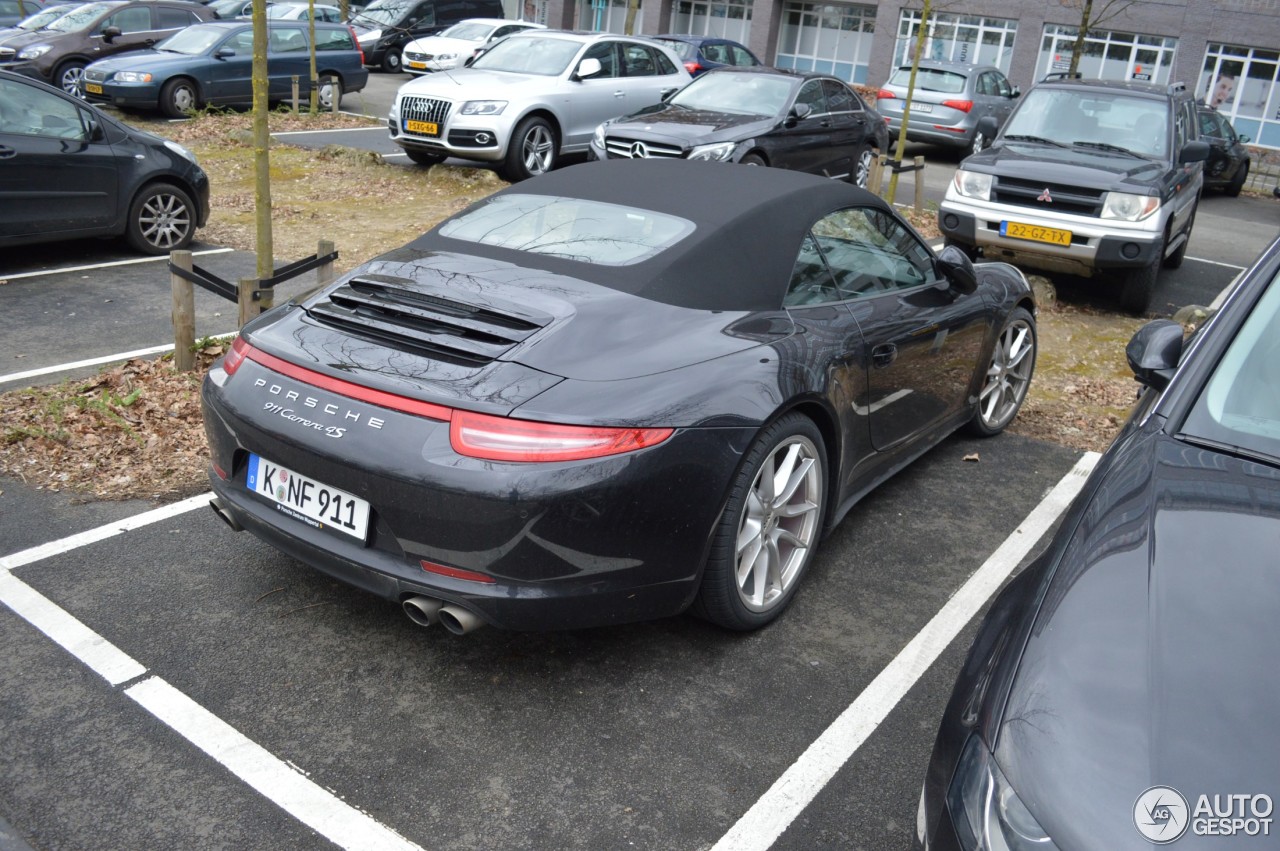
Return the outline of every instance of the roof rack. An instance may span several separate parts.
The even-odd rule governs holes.
[[[1041,82],[1047,82],[1055,80],[1068,79],[1082,79],[1082,73],[1078,71],[1074,72],[1052,72],[1047,74],[1042,78]]]
[[[1168,84],[1168,93],[1173,94],[1183,94],[1187,89],[1185,82],[1179,81]]]

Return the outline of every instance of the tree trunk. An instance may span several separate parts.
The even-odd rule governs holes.
[[[627,13],[624,28],[624,34],[629,35],[634,35],[634,30],[635,22],[640,4],[640,0],[629,0]]]
[[[271,278],[273,271],[272,215],[269,150],[269,99],[267,65],[267,51],[268,31],[266,19],[266,0],[253,0],[252,17],[254,40],[252,71],[253,111],[252,133],[254,154],[256,241],[256,270],[258,279]]]
[[[893,159],[901,163],[904,157],[907,130],[910,118],[910,112],[920,59],[923,52],[929,20],[932,10],[932,0],[924,0],[919,28],[917,34],[905,102]],[[889,204],[893,204],[895,199],[899,175],[896,169],[891,173],[885,197]],[[920,175],[916,173],[916,179],[921,180]]]
[[[1084,0],[1082,7],[1081,19],[1076,40],[1074,44],[1068,72],[1073,77],[1078,71],[1080,60],[1084,50],[1084,45],[1091,21],[1093,0]]]
[[[315,0],[308,0],[309,18],[308,24],[309,56],[309,78],[311,82],[310,90],[309,109],[311,115],[317,115],[319,106],[319,98],[315,38]]]

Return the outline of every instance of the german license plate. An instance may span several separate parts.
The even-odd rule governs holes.
[[[251,491],[266,497],[283,513],[315,528],[338,532],[362,541],[366,540],[370,507],[368,502],[342,490],[325,485],[254,454],[250,454],[246,485]]]
[[[1009,221],[1002,221],[1000,225],[1000,234],[1007,237],[1048,243],[1064,247],[1070,247],[1072,235],[1071,231],[1044,227]]]
[[[933,110],[933,104],[914,102],[911,105],[911,110],[914,111],[924,113],[931,113]]]
[[[86,92],[96,94],[103,94],[103,87],[100,85],[86,82],[85,87]]]
[[[424,135],[435,136],[439,136],[439,127],[437,123],[412,120],[406,120],[404,128],[406,132]]]
[[[409,61],[407,65],[411,68],[420,70],[428,68],[426,62],[416,61]]]

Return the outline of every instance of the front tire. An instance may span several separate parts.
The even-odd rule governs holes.
[[[146,254],[162,255],[174,250],[186,248],[192,242],[196,226],[196,210],[191,198],[181,189],[173,185],[161,183],[146,187],[134,200],[130,207],[126,233],[129,243],[136,249]]]
[[[186,78],[176,78],[167,82],[162,89],[159,98],[159,103],[162,113],[171,118],[184,118],[199,107],[199,96],[194,82]]]
[[[693,610],[695,614],[726,629],[745,631],[761,628],[778,617],[793,598],[819,542],[824,525],[828,470],[824,442],[814,422],[801,414],[791,412],[765,428],[750,447],[732,481],[728,500],[715,530],[709,557]]]
[[[1225,194],[1230,197],[1237,197],[1239,196],[1246,181],[1249,171],[1249,161],[1247,160],[1238,167],[1236,174],[1224,190]]]
[[[507,180],[514,183],[549,172],[555,167],[557,161],[558,145],[555,132],[549,122],[538,116],[530,116],[519,123],[509,143],[504,173]]]
[[[767,164],[762,157],[753,153],[745,155],[740,161],[740,164],[751,166],[767,166]]]
[[[1162,238],[1156,247],[1155,256],[1147,266],[1130,270],[1125,275],[1119,297],[1119,302],[1122,309],[1135,316],[1141,316],[1146,312],[1154,292],[1158,273],[1163,261],[1164,240]]]
[[[1188,223],[1185,229],[1185,235],[1186,237],[1175,251],[1164,258],[1163,263],[1164,267],[1170,269],[1176,269],[1181,267],[1189,244],[1189,240],[1194,226],[1195,216],[1198,209],[1198,202],[1196,207],[1192,212]]]
[[[402,63],[401,48],[390,48],[386,53],[380,67],[383,72],[388,73],[399,73],[402,69]]]
[[[1003,431],[1016,416],[1027,394],[1034,371],[1037,349],[1037,338],[1034,317],[1025,309],[1020,307],[1012,311],[997,340],[978,400],[976,412],[968,425],[969,432],[984,437],[992,436]]]
[[[55,70],[53,76],[54,83],[65,92],[79,98],[84,99],[83,83],[84,71],[86,63],[78,60],[69,60],[59,65]]]
[[[432,153],[410,149],[404,149],[407,156],[411,161],[418,165],[427,166],[433,166],[442,162],[446,159],[446,155]]]

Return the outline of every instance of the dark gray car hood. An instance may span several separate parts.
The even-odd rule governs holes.
[[[995,756],[1020,797],[1062,849],[1151,847],[1135,829],[1133,811],[1137,797],[1153,785],[1171,786],[1186,796],[1193,811],[1199,796],[1266,793],[1280,799],[1280,678],[1275,674],[1280,646],[1280,471],[1159,436],[1134,444],[1101,485],[1049,584],[1003,714]],[[1270,838],[1182,836],[1177,848],[1275,848],[1279,831],[1274,824]]]
[[[689,109],[669,104],[660,104],[614,121],[608,128],[608,133],[671,143],[683,147],[699,144],[744,140],[769,131],[778,122],[777,118]]]
[[[966,169],[1012,178],[1044,183],[1053,183],[1104,190],[1114,189],[1142,194],[1159,185],[1160,178],[1171,166],[1167,163],[1116,153],[1079,147],[1063,148],[1046,144],[1023,142],[1003,142],[963,161]]]

